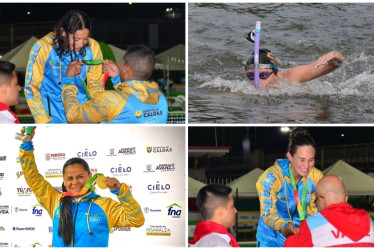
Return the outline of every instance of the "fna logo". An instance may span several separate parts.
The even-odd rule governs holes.
[[[32,214],[36,216],[42,216],[42,212],[43,212],[42,208],[40,204],[35,204],[37,205],[32,206]]]
[[[182,207],[176,203],[174,203],[166,207],[168,212],[168,216],[171,216],[173,218],[180,218],[181,216],[182,211]]]

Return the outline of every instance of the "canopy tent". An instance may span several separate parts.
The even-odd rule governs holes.
[[[172,71],[184,71],[185,69],[185,46],[184,44],[180,44],[171,48],[156,55],[156,69],[160,69]]]
[[[126,52],[126,50],[121,49],[113,45],[109,44],[108,46],[110,47],[115,57],[116,63],[116,64],[120,66],[122,62],[122,58]]]
[[[339,176],[343,179],[346,191],[349,195],[374,195],[374,178],[373,178],[366,174],[353,167],[345,162],[341,160],[339,160],[331,166],[324,170],[323,173],[326,175],[333,174]]]
[[[259,177],[259,176],[265,171],[258,168],[255,168],[250,172],[231,182],[227,184],[228,186],[232,188],[232,191],[234,195],[236,193],[236,189],[238,189],[238,193],[239,197],[256,197],[258,196],[256,188],[256,183]]]
[[[36,37],[32,36],[26,41],[21,44],[7,53],[2,57],[2,60],[10,62],[16,65],[16,67],[15,71],[20,72],[25,72],[26,70],[28,60],[30,52],[33,46],[38,39]]]
[[[188,177],[188,197],[197,197],[197,194],[200,189],[204,186],[207,185],[190,177]]]

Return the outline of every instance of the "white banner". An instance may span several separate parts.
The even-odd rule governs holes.
[[[114,177],[128,185],[134,197],[140,205],[145,217],[145,224],[139,228],[112,228],[109,238],[109,247],[125,247],[130,249],[144,247],[182,247],[186,246],[185,227],[185,221],[187,208],[185,202],[185,127],[156,126],[100,125],[37,125],[36,134],[33,140],[36,163],[39,171],[56,189],[61,190],[62,178],[62,166],[69,159],[73,157],[80,157],[87,161],[93,174],[102,173],[107,176]],[[11,125],[0,125],[0,247],[49,247],[52,243],[52,221],[45,209],[40,206],[31,190],[26,184],[19,161],[18,155],[21,142],[14,138],[14,134],[20,131],[21,126]],[[117,200],[116,196],[111,194],[108,189],[102,190],[98,188],[97,193],[102,196],[110,197]]]

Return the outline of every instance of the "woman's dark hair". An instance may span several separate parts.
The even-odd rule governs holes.
[[[316,148],[316,146],[314,140],[310,135],[306,129],[302,128],[297,128],[293,129],[290,135],[289,140],[288,151],[293,157],[299,147],[304,146],[312,146],[315,150]]]
[[[91,24],[88,16],[85,12],[78,10],[69,10],[60,20],[57,24],[54,29],[55,35],[53,38],[53,43],[58,45],[57,51],[59,56],[61,56],[65,53],[69,52],[69,34],[73,34],[73,38],[75,41],[75,32],[79,30],[85,29],[91,30]],[[83,56],[85,55],[85,47],[78,52]],[[75,43],[72,51],[75,55],[77,57],[75,50]],[[65,32],[66,36],[63,36],[63,32]]]
[[[72,219],[73,218],[72,211],[72,205],[73,197],[71,196],[66,196],[61,198],[60,203],[61,201],[60,216],[58,234],[58,235],[62,237],[65,245],[69,245],[71,243],[74,233],[74,227]],[[71,165],[77,164],[81,165],[89,174],[91,172],[90,171],[88,163],[84,160],[80,158],[76,157],[77,158],[72,158],[65,162],[64,166],[63,167],[63,176],[65,173],[65,168]],[[62,188],[63,192],[66,192],[67,190],[63,182],[62,184]]]

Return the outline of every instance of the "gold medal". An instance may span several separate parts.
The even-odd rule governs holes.
[[[101,176],[98,176],[96,180],[97,184],[100,189],[106,189],[107,187],[106,181],[106,177],[103,175],[99,175]]]

